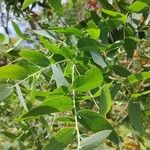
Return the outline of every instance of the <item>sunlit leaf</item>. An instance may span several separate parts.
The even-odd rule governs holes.
[[[26,72],[26,68],[25,70],[24,68],[17,65],[9,65],[1,67],[0,68],[0,78],[3,79],[12,79],[21,80],[27,77],[28,75],[27,70]]]
[[[24,50],[26,51],[21,51],[19,54],[19,55],[28,60],[37,65],[44,67],[46,67],[50,65],[50,63],[47,57],[42,53],[37,51],[31,50]]]
[[[76,77],[74,82],[73,84],[73,88],[80,92],[84,92],[95,88],[98,86],[100,86],[103,80],[103,76],[101,72],[98,68],[94,67],[92,69],[88,70],[85,74],[85,76],[81,75]]]
[[[26,9],[29,5],[35,2],[37,0],[24,0],[22,7],[22,9]]]

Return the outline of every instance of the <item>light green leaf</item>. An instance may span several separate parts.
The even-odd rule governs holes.
[[[139,82],[150,78],[150,71],[148,72],[144,72],[133,74],[131,74],[131,75],[127,77],[127,82],[131,84]]]
[[[56,110],[58,111],[56,112],[61,112],[71,110],[73,107],[73,102],[71,98],[64,96],[60,96],[58,97],[53,97],[55,98],[47,97],[46,99],[42,104],[42,106],[48,106]]]
[[[38,0],[24,0],[22,7],[22,9],[26,9],[28,6]]]
[[[50,4],[58,14],[63,15],[64,15],[64,11],[62,5],[61,4],[61,0],[48,0]]]
[[[44,147],[43,150],[50,150],[48,149],[55,150],[63,150],[66,146],[67,148],[67,145],[71,143],[74,139],[76,135],[75,134],[75,129],[73,128],[63,128],[59,130],[47,143]]]
[[[109,139],[114,142],[114,143],[119,144],[119,138],[116,133],[113,129],[113,128],[109,122],[103,117],[96,113],[88,110],[82,110],[78,112],[78,120],[80,123],[81,124],[86,128],[89,130],[90,130],[96,133],[97,132],[104,130],[113,130],[111,134],[109,135],[108,139]]]
[[[99,51],[97,52],[102,51],[106,50],[106,46],[93,39],[89,38],[82,38],[78,41],[77,45],[79,49],[80,50],[89,52],[90,51]]]
[[[22,32],[18,26],[13,20],[12,23],[14,29],[16,33],[19,37],[23,38],[23,36],[24,36]]]
[[[149,8],[148,4],[144,3],[146,2],[138,1],[139,0],[136,1],[129,6],[129,10],[132,12],[134,12],[138,13],[144,10]]]
[[[49,60],[48,59],[45,55],[40,52],[32,50],[24,50],[26,51],[21,51],[19,54],[19,55],[33,63],[40,66],[45,67],[49,66],[50,64]]]
[[[102,12],[112,17],[122,21],[124,24],[127,20],[127,16],[121,13],[109,10],[105,9],[102,9]]]
[[[53,32],[52,31],[48,32],[45,30],[34,30],[32,31],[38,35],[45,37],[53,41],[56,41],[56,38]]]
[[[107,66],[104,60],[98,52],[93,52],[91,51],[90,53],[94,62],[103,68],[105,68]]]
[[[112,131],[113,130],[103,130],[94,134],[89,137],[86,138],[81,141],[81,148],[83,149],[87,149],[85,150],[89,149],[93,149],[93,147],[97,147],[97,144],[98,146],[101,142],[102,144],[102,141],[108,137]]]
[[[100,97],[99,98],[99,102],[100,114],[102,115],[106,115],[110,109],[112,104],[112,101],[109,87],[110,87],[109,83],[107,86],[107,84],[103,86]]]
[[[132,125],[136,131],[142,132],[143,130],[143,122],[141,114],[142,114],[140,106],[138,103],[133,103],[135,102],[130,101],[128,105],[128,114]]]
[[[98,39],[100,35],[100,29],[95,27],[96,28],[91,28],[87,29],[87,31],[91,38],[96,39]]]
[[[65,79],[63,72],[60,66],[58,64],[57,66],[54,64],[52,64],[51,67],[52,67],[53,75],[53,79],[56,81],[57,87],[58,88],[62,86],[64,86],[68,87],[69,85],[68,81]]]
[[[4,35],[0,33],[0,44],[4,42],[5,40],[5,36]]]
[[[0,88],[0,101],[5,99],[13,93],[13,88],[9,87],[6,85],[1,85]]]
[[[100,86],[103,80],[103,76],[101,72],[98,68],[93,66],[93,68],[89,70],[85,73],[85,76],[81,75],[76,77],[73,84],[73,88],[77,91],[79,92],[83,92],[96,88],[98,86]]]
[[[16,85],[16,91],[18,95],[18,97],[22,106],[23,106],[26,111],[28,111],[28,108],[27,108],[25,100],[23,96],[19,85],[17,83]]]
[[[150,90],[147,91],[146,91],[139,93],[135,93],[131,95],[132,98],[136,98],[146,95],[150,94]]]
[[[39,116],[48,114],[58,112],[70,111],[73,107],[73,102],[71,98],[65,96],[53,95],[52,96],[48,96],[41,105],[30,110],[29,112],[22,116],[22,118],[30,118]]]
[[[24,70],[24,68],[17,65],[8,65],[6,66],[0,67],[0,78],[3,79],[12,79],[21,80],[27,77],[28,73],[27,72],[25,68]]]

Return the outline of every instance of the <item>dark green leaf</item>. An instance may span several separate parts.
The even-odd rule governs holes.
[[[43,54],[41,52],[29,50],[24,50],[26,51],[21,51],[19,54],[19,55],[28,60],[37,65],[44,67],[46,67],[50,65],[50,63],[47,57]]]
[[[47,143],[44,147],[43,150],[50,150],[48,149],[55,150],[63,150],[66,146],[67,148],[67,145],[73,141],[76,135],[75,134],[75,129],[73,128],[62,128],[64,129],[60,129]]]
[[[112,68],[115,73],[116,74],[122,77],[126,77],[125,78],[129,76],[130,74],[131,76],[131,72],[124,68],[118,65],[114,65],[113,67],[112,65]]]
[[[109,1],[103,0],[98,0],[102,6],[103,8],[111,10],[113,9],[113,6],[112,5],[107,2]]]
[[[137,46],[137,42],[131,37],[127,37],[126,39],[125,37],[124,44],[123,45],[128,57],[131,58],[133,57],[134,50],[135,50]]]
[[[130,101],[128,105],[128,114],[132,125],[136,131],[142,132],[143,130],[143,123],[141,113],[142,113],[141,110],[140,105],[137,103],[133,103],[135,102]]]
[[[61,4],[61,0],[48,0],[50,4],[58,14],[63,15],[64,15],[64,11],[62,5]]]
[[[96,133],[97,132],[104,130],[109,130],[107,129],[113,130],[113,127],[111,125],[105,118],[94,112],[86,110],[82,110],[78,112],[78,119],[81,124],[86,128]],[[119,139],[116,133],[114,132],[116,131],[113,131],[108,138],[109,139],[117,144],[119,143]]]
[[[106,46],[93,39],[89,38],[83,38],[78,41],[77,45],[80,50],[89,52],[90,51],[102,51],[106,50]]]
[[[112,104],[111,96],[109,87],[111,86],[109,85],[104,85],[102,89],[101,94],[99,98],[99,102],[100,114],[102,115],[106,115],[110,109]]]
[[[27,72],[25,68],[24,70],[24,68],[17,65],[8,65],[6,66],[0,67],[0,78],[3,79],[12,79],[21,80],[27,77],[28,73]]]
[[[103,76],[99,69],[95,67],[91,68],[93,69],[88,70],[85,74],[85,76],[81,75],[76,77],[74,82],[73,85],[74,89],[75,89],[80,92],[84,92],[95,88],[98,86],[100,86],[103,80]]]

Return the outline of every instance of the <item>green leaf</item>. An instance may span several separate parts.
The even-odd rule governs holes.
[[[113,6],[112,5],[107,2],[109,1],[103,0],[98,0],[102,6],[103,8],[111,10],[113,9]]]
[[[150,78],[150,71],[148,72],[144,72],[133,74],[131,74],[131,75],[127,77],[127,82],[131,84],[139,82]]]
[[[98,39],[100,35],[100,29],[95,27],[96,28],[91,28],[87,29],[87,31],[91,38],[96,39]]]
[[[146,116],[150,116],[150,107],[148,107],[144,109],[144,113]]]
[[[139,0],[136,1],[129,6],[129,10],[132,12],[134,12],[138,13],[144,10],[149,8],[148,4],[144,3],[146,2],[138,1]]]
[[[110,109],[112,104],[112,101],[109,87],[110,87],[109,83],[108,85],[104,85],[102,89],[101,94],[99,98],[99,102],[100,114],[102,115],[106,115]]]
[[[72,27],[67,27],[63,28],[59,28],[52,30],[59,33],[64,33],[74,35],[81,36],[82,34],[82,33],[79,29]]]
[[[51,31],[47,32],[46,30],[33,30],[34,33],[40,36],[45,37],[53,41],[56,41],[56,38],[53,32]]]
[[[105,139],[109,136],[112,131],[113,130],[103,130],[94,134],[89,137],[86,138],[81,141],[81,148],[86,149],[91,149],[96,146],[97,148],[97,144],[98,145]]]
[[[55,45],[57,44],[52,43],[45,39],[44,38],[40,38],[41,41],[46,48],[51,52],[55,54],[60,54],[61,49],[60,49]]]
[[[51,98],[47,97],[46,99],[43,103],[42,105],[45,106],[50,106],[52,108],[56,109],[58,113],[59,112],[68,111],[72,109],[73,107],[73,102],[71,98],[64,96],[61,96],[53,98],[49,97]]]
[[[19,100],[21,104],[24,108],[27,112],[28,110],[28,109],[26,105],[26,103],[21,91],[20,86],[16,84],[16,91],[18,95]]]
[[[111,17],[115,18],[122,21],[124,24],[127,20],[127,16],[121,13],[109,10],[105,9],[102,9],[102,12],[110,16]]]
[[[131,76],[131,72],[127,70],[127,69],[122,67],[118,65],[114,65],[113,67],[112,65],[112,68],[115,73],[116,74],[122,77],[126,77],[125,78],[129,76],[130,74]]]
[[[39,116],[48,114],[57,112],[57,110],[48,106],[40,106],[33,108],[21,117],[24,119],[24,118],[27,119],[25,118],[30,118]]]
[[[136,131],[142,132],[143,130],[143,122],[141,114],[142,114],[140,106],[138,103],[133,103],[135,102],[130,101],[128,105],[128,114],[132,125]]]
[[[8,65],[6,66],[0,67],[0,78],[3,79],[12,79],[21,80],[27,77],[28,73],[27,72],[25,68],[24,70],[24,68],[17,65]]]
[[[107,66],[104,60],[98,52],[90,52],[91,55],[94,62],[103,68],[105,68]]]
[[[51,67],[52,67],[53,75],[54,80],[56,81],[57,87],[58,88],[62,86],[64,86],[68,87],[69,85],[68,81],[65,79],[63,72],[60,66],[58,64],[57,66],[54,64],[52,64]]]
[[[18,137],[14,134],[13,133],[2,130],[1,132],[0,130],[0,133],[4,135],[9,138],[14,139]]]
[[[26,9],[29,5],[35,2],[37,0],[24,0],[24,1],[22,5],[22,9]]]
[[[30,110],[29,112],[22,116],[22,118],[35,117],[48,114],[58,112],[70,111],[73,107],[73,102],[71,98],[65,96],[51,95],[53,96],[48,96],[41,105],[41,106],[36,107]]]
[[[96,67],[91,68],[93,69],[88,70],[85,74],[85,76],[81,75],[76,77],[73,84],[73,88],[77,90],[75,91],[82,92],[83,92],[96,88],[96,87],[101,85],[103,80],[103,76],[99,69]]]
[[[75,134],[75,129],[73,128],[63,128],[61,129],[52,137],[51,138],[44,147],[43,150],[50,150],[48,149],[55,150],[62,150],[66,148],[68,144],[70,144],[74,139],[76,135]]]
[[[4,35],[0,33],[0,43],[3,43],[5,40],[5,36]]]
[[[150,94],[150,90],[147,91],[146,91],[139,93],[135,93],[131,95],[131,98],[136,98],[146,95]]]
[[[5,99],[13,93],[13,88],[9,87],[6,85],[1,85],[0,88],[0,101]]]
[[[117,135],[113,129],[113,128],[109,122],[103,117],[96,113],[88,110],[82,110],[78,112],[78,120],[80,123],[81,124],[86,128],[89,130],[90,130],[96,133],[97,132],[104,130],[113,130],[111,134],[109,135],[108,139],[109,139],[115,143],[117,144],[119,143],[119,139]]]
[[[16,33],[19,37],[23,38],[23,36],[24,36],[22,32],[18,26],[13,20],[12,23],[14,29]]]
[[[124,44],[123,45],[128,57],[131,58],[133,57],[134,50],[135,50],[137,46],[137,42],[132,38],[134,37],[127,37],[126,39],[125,37]]]
[[[89,38],[82,38],[78,41],[77,45],[79,49],[80,50],[89,52],[90,51],[102,51],[106,50],[106,46],[93,39]]]
[[[58,14],[63,15],[64,15],[64,11],[62,5],[61,4],[61,0],[48,0],[50,4]]]
[[[49,66],[50,64],[49,60],[48,59],[45,55],[40,52],[31,50],[24,50],[26,51],[21,51],[19,54],[19,55],[33,63],[40,66],[45,67]]]

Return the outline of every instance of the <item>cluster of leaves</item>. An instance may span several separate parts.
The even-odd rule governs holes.
[[[144,131],[143,121],[150,113],[150,108],[147,100],[150,93],[148,89],[150,76],[149,65],[149,60],[150,56],[148,52],[150,41],[145,33],[149,31],[149,13],[150,5],[148,0],[137,0],[130,3],[123,0],[115,1],[111,4],[104,0],[98,0],[102,8],[99,10],[89,12],[89,17],[78,24],[65,27],[52,27],[47,25],[42,29],[32,31],[32,35],[36,36],[36,39],[31,37],[21,31],[16,23],[12,22],[15,31],[19,38],[13,47],[6,45],[7,39],[3,34],[0,34],[0,43],[3,48],[2,54],[6,56],[10,64],[0,67],[0,86],[1,118],[8,118],[7,125],[1,122],[7,122],[3,119],[0,120],[1,128],[0,133],[18,143],[21,149],[31,148],[32,149],[44,149],[61,150],[66,148],[71,149],[104,149],[102,142],[106,139],[111,142],[106,146],[114,147],[122,149],[122,141],[124,141],[116,129],[117,124],[126,120],[125,122],[130,122],[130,127],[134,134],[133,138],[137,140],[138,135]],[[59,15],[66,15],[61,4],[60,0],[48,1]],[[34,49],[28,48],[18,48],[18,43],[25,41],[38,43]],[[120,110],[116,118],[114,107],[121,104],[126,104],[122,109],[126,113],[119,116]],[[23,10],[26,8],[36,0],[25,0],[22,5]],[[144,147],[138,140],[136,144],[126,146],[130,148],[134,145],[134,148]],[[6,113],[4,108],[8,109]]]

